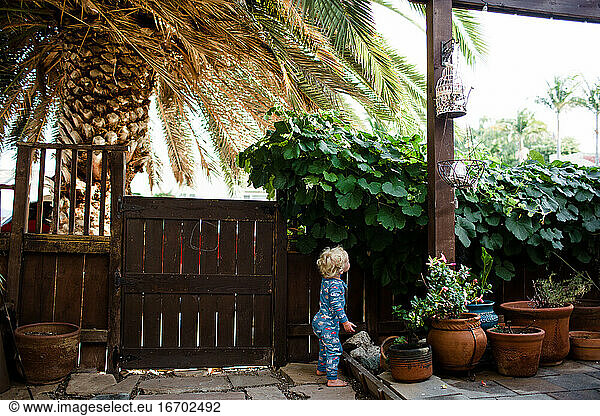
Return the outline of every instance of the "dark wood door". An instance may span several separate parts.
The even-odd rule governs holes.
[[[167,368],[218,367],[238,365],[268,365],[273,363],[274,335],[283,324],[274,325],[274,308],[276,304],[277,280],[284,270],[277,260],[286,246],[277,243],[285,230],[280,230],[276,205],[272,202],[130,197],[124,197],[122,211],[124,223],[124,251],[121,284],[121,366],[125,368]],[[276,336],[284,342],[285,336]]]

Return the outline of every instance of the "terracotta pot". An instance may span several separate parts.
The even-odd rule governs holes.
[[[387,361],[389,366],[392,377],[397,381],[409,383],[424,381],[430,378],[433,373],[431,346],[424,342],[414,345],[399,345],[395,344],[391,345],[387,348],[383,348],[386,343],[384,340],[381,349],[381,356],[383,360]],[[388,340],[398,338],[394,336],[387,339]]]
[[[538,328],[544,329],[546,334],[543,341],[540,361],[540,365],[544,366],[559,365],[569,352],[569,318],[573,309],[573,305],[569,305],[564,307],[550,308],[533,308],[530,302],[525,301],[503,303],[501,306],[505,313],[505,321],[515,325],[529,326],[533,325]]]
[[[570,320],[569,327],[571,331],[600,331],[600,300],[582,299],[574,302],[574,308]]]
[[[471,313],[466,313],[457,319],[433,319],[431,323],[431,329],[428,334],[427,341],[431,346],[433,351],[433,358],[435,365],[444,370],[453,371],[467,371],[473,369],[477,364],[485,351],[487,343],[486,335],[480,325],[480,318],[477,314]]]
[[[26,381],[33,384],[49,384],[58,382],[66,378],[75,367],[77,359],[80,336],[80,328],[74,324],[50,322],[51,323],[38,323],[21,326],[15,329],[15,336],[18,349],[22,359]]]
[[[571,346],[571,354],[574,359],[590,361],[600,361],[600,332],[586,331],[572,331],[569,333]]]
[[[512,326],[512,329],[516,332],[520,330],[526,331],[525,333],[509,333],[495,332],[495,328],[487,329],[486,333],[491,346],[493,356],[496,363],[498,373],[508,376],[517,377],[529,377],[534,376],[537,372],[539,365],[545,331],[543,329],[531,327],[527,328],[520,326]]]

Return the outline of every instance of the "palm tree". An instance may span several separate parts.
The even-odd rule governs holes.
[[[517,153],[517,159],[520,163],[527,158],[527,154],[525,154],[525,141],[529,139],[538,137],[547,132],[546,125],[542,122],[536,119],[533,113],[526,109],[519,109],[516,118],[501,121],[510,139],[514,141],[518,141],[519,149]]]
[[[393,128],[412,133],[425,118],[425,83],[423,75],[385,43],[375,29],[369,0],[145,0],[0,0],[0,32],[3,48],[0,55],[0,130],[7,141],[39,141],[46,126],[57,123],[56,140],[68,143],[117,143],[130,145],[127,181],[131,181],[136,172],[147,170],[152,182],[158,169],[147,130],[150,104],[154,102],[162,124],[172,170],[177,182],[192,185],[195,166],[194,147],[199,149],[201,167],[208,171],[214,167],[206,155],[205,143],[193,134],[189,123],[196,115],[205,121],[225,173],[235,173],[237,153],[262,135],[267,126],[263,116],[272,105],[309,111],[337,108],[348,121],[355,117],[346,97],[351,97],[360,103],[370,116]]]
[[[574,95],[578,85],[576,76],[564,76],[566,77],[555,76],[552,83],[547,82],[546,96],[539,96],[535,101],[551,109],[556,113],[557,127],[557,159],[560,160],[561,154],[560,120],[560,115],[563,110],[576,105],[577,101]]]
[[[586,81],[583,90],[583,97],[578,98],[576,101],[578,106],[585,108],[592,112],[595,116],[595,164],[599,166],[599,129],[600,107],[600,78],[595,84],[591,84]]]

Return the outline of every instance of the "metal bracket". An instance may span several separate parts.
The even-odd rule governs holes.
[[[441,62],[442,66],[447,66],[452,64],[452,57],[454,49],[454,44],[457,42],[453,39],[444,42],[443,40],[441,43]]]

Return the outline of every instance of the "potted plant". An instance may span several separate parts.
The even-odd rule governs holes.
[[[569,335],[571,352],[571,356],[575,359],[589,361],[600,361],[600,332],[596,331],[570,331]]]
[[[483,300],[484,295],[492,292],[492,286],[488,281],[488,277],[493,265],[493,258],[483,246],[481,258],[483,265],[482,273],[477,277],[473,278],[465,283],[468,299],[474,300],[466,306],[468,312],[478,314],[481,319],[481,325],[482,329],[486,330],[495,326],[498,322],[498,317],[494,310],[495,301]]]
[[[545,331],[540,328],[529,326],[514,326],[506,325],[506,326],[490,328],[486,330],[487,337],[490,343],[494,360],[496,364],[498,373],[508,376],[515,377],[529,377],[534,376],[537,372],[539,365]]]
[[[533,281],[534,297],[529,301],[504,302],[501,306],[505,314],[505,320],[510,321],[515,325],[534,326],[545,330],[546,334],[543,341],[540,365],[559,365],[569,352],[569,318],[573,309],[572,302],[590,289],[590,282],[580,274],[576,274],[566,281],[558,281],[554,273],[545,278]]]
[[[426,341],[431,345],[434,364],[443,370],[456,371],[465,371],[473,369],[481,358],[486,348],[487,341],[485,334],[480,325],[480,317],[476,314],[467,312],[466,305],[472,300],[467,297],[465,282],[469,280],[470,269],[462,265],[459,271],[452,270],[453,264],[448,264],[443,254],[440,258],[429,258],[428,267],[428,275],[422,278],[427,290],[425,298],[415,297],[410,304],[419,306],[423,319],[430,319],[430,329]]]
[[[381,352],[383,359],[387,361],[393,378],[398,381],[407,383],[427,380],[433,374],[432,355],[432,348],[426,341],[418,336],[418,332],[422,331],[425,327],[424,320],[429,314],[430,307],[425,300],[415,298],[411,302],[411,309],[407,310],[397,306],[393,310],[394,315],[404,322],[408,333],[408,337],[389,337],[382,343]],[[393,339],[395,340],[389,348],[385,348],[387,341]]]

